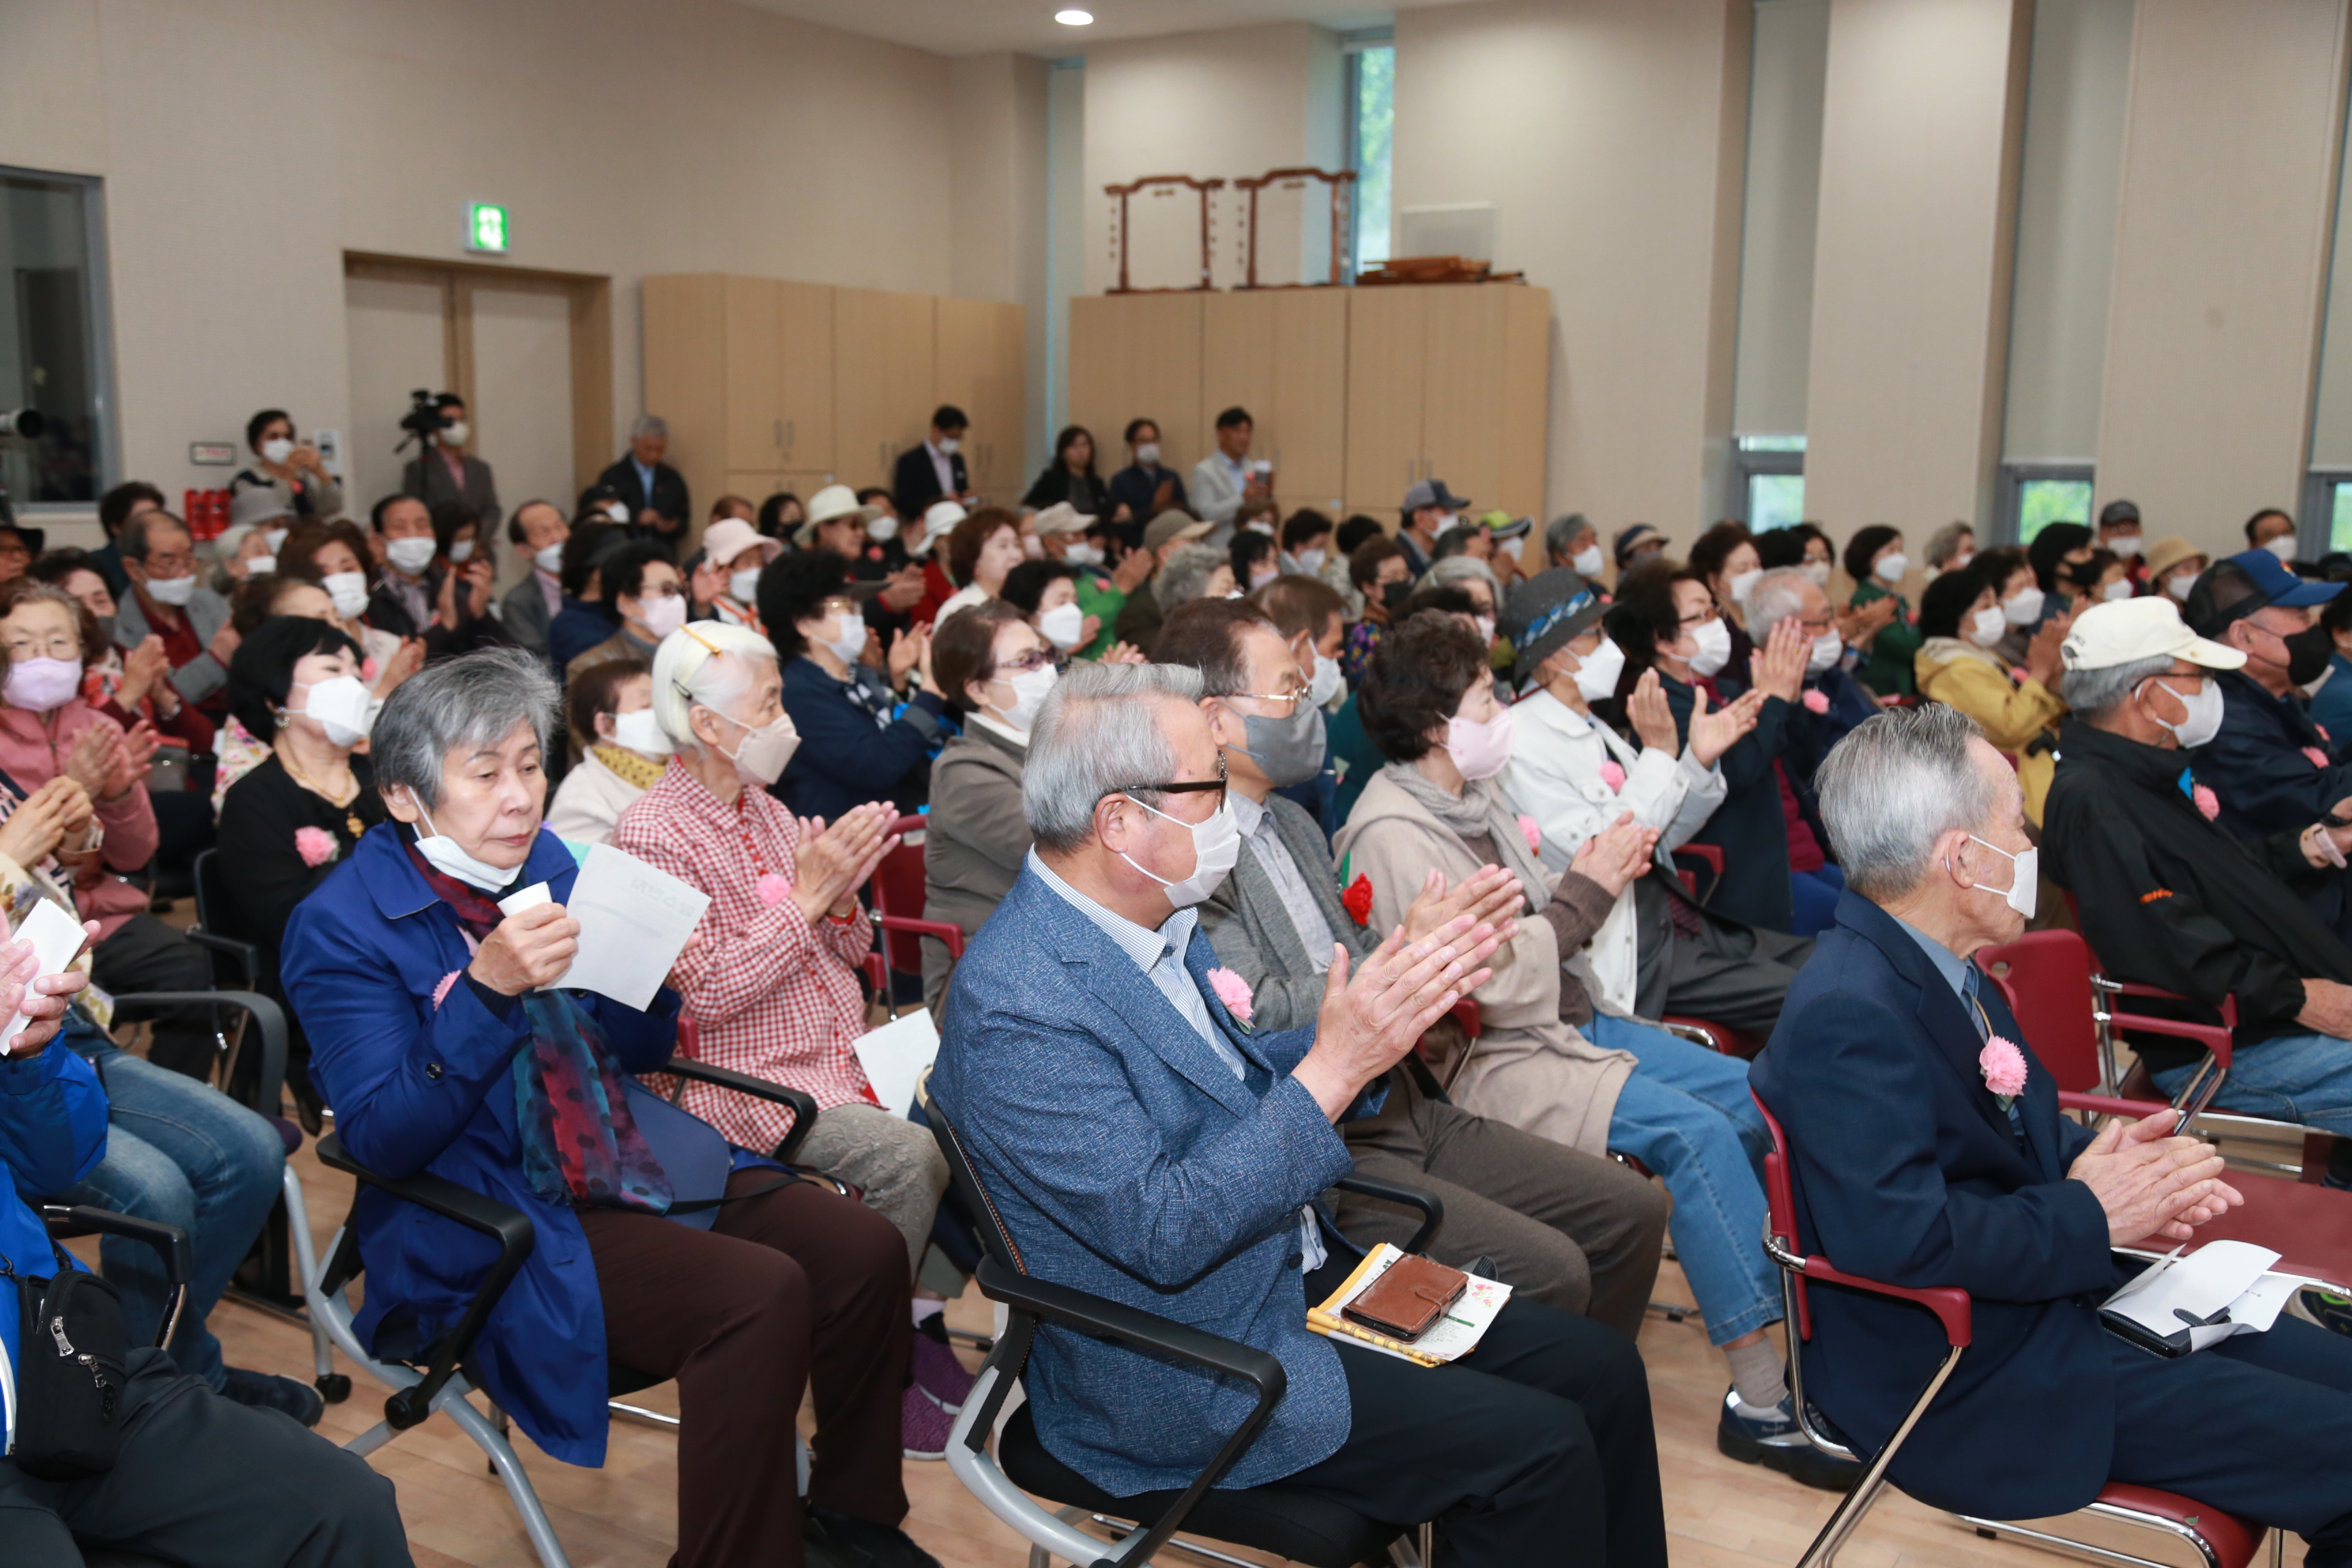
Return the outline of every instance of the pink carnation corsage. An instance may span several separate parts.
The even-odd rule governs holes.
[[[2319,747],[2304,747],[2301,752],[2312,763],[2315,768],[2324,770],[2330,765],[2326,753]]]
[[[1228,968],[1217,967],[1207,971],[1207,978],[1217,997],[1234,1019],[1246,1030],[1252,1021],[1254,1000],[1251,989],[1242,977]]]
[[[340,848],[332,834],[314,826],[305,826],[295,830],[294,844],[305,866],[315,868],[335,858]]]
[[[2023,1053],[2016,1044],[2003,1037],[1993,1036],[1987,1041],[1979,1054],[1979,1064],[1988,1088],[2006,1111],[2016,1098],[2024,1091],[2028,1079],[2028,1068]]]
[[[1598,771],[1601,782],[1612,792],[1622,791],[1627,776],[1623,766],[1613,759],[1608,759],[1600,763]]]
[[[2193,784],[2191,791],[2191,798],[2196,808],[2208,822],[2217,820],[2220,809],[2218,796],[2210,787],[2202,784]]]
[[[1520,814],[1517,818],[1517,826],[1531,854],[1539,854],[1541,849],[1541,834],[1539,826],[1535,818],[1526,814]]]
[[[774,871],[760,874],[755,882],[756,891],[762,903],[771,906],[781,903],[791,893],[791,884],[785,878]]]
[[[1830,706],[1830,700],[1824,692],[1816,689],[1804,691],[1801,701],[1808,710],[1816,715],[1826,714]]]

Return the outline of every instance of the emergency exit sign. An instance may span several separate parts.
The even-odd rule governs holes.
[[[503,205],[483,203],[468,204],[466,247],[471,251],[503,255],[509,250],[509,225],[508,211]]]

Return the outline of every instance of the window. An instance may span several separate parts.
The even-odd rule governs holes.
[[[2015,463],[2004,465],[2004,535],[2021,544],[2031,543],[2042,528],[2053,522],[2088,523],[2093,509],[2094,475],[2090,468],[2081,465]]]
[[[1395,53],[1391,33],[1351,36],[1343,42],[1349,67],[1348,92],[1349,166],[1359,174],[1354,193],[1352,256],[1349,277],[1388,259],[1391,231],[1391,186]]]
[[[2326,552],[2352,551],[2352,469],[2315,466],[2308,476],[2304,501],[2302,540],[2308,541],[2315,528],[2325,528]],[[2318,552],[2306,542],[2299,552],[2306,559],[2313,559]]]
[[[0,167],[0,415],[28,408],[41,416],[38,437],[0,436],[0,490],[18,509],[87,507],[112,481],[110,355],[107,329],[100,187],[95,180]]]
[[[1807,439],[1802,436],[1753,437],[1738,437],[1731,465],[1732,480],[1729,512],[1755,531],[1764,531],[1802,521],[1804,493],[1803,463]]]

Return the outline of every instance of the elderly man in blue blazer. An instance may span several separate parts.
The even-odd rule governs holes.
[[[1971,953],[2019,936],[2033,909],[2038,871],[2013,772],[1966,716],[1940,704],[1874,716],[1833,749],[1818,775],[1822,811],[1850,889],[1796,983],[1751,1081],[1791,1143],[1801,1246],[1848,1271],[1907,1288],[1962,1287],[1974,1296],[1974,1342],[1893,1463],[1894,1482],[1930,1505],[2016,1520],[2082,1509],[2110,1481],[2147,1485],[2305,1536],[2312,1568],[2352,1563],[2352,1342],[2294,1320],[2178,1360],[2163,1360],[2103,1331],[2097,1306],[2126,1276],[2109,1247],[2157,1236],[2178,1241],[2240,1199],[2205,1144],[2170,1135],[2172,1111],[2093,1131],[2059,1115],[2054,1083]],[[1873,1451],[1886,1443],[1946,1348],[1935,1319],[1908,1303],[1820,1286],[1811,1292],[1815,1335],[1806,1352],[1807,1390],[1832,1423]],[[1996,1097],[1986,1047],[1999,1039],[2017,1046],[2027,1075],[2021,1091]]]
[[[1249,998],[1199,931],[1196,907],[1233,867],[1239,841],[1194,669],[1097,664],[1066,676],[1034,724],[1024,781],[1024,811],[1036,841],[1021,879],[972,943],[950,988],[931,1096],[967,1140],[979,1173],[1031,1273],[1254,1345],[1282,1361],[1288,1392],[1223,1485],[1309,1487],[1400,1531],[1433,1520],[1462,1564],[1664,1564],[1663,1512],[1647,1392],[1639,1356],[1622,1336],[1550,1309],[1514,1300],[1468,1357],[1433,1370],[1310,1332],[1305,1310],[1337,1288],[1359,1256],[1323,1220],[1315,1200],[1351,1163],[1333,1123],[1379,1102],[1365,1092],[1458,997],[1481,983],[1497,932],[1464,916],[1409,946],[1399,933],[1360,965],[1337,947],[1315,1024],[1281,1033],[1252,1031]],[[1041,1440],[1056,1458],[1118,1497],[1186,1486],[1244,1418],[1254,1402],[1240,1384],[1056,1328],[1044,1330],[1028,1375]]]

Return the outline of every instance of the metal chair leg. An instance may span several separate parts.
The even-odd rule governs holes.
[[[1892,1458],[1950,1375],[1966,1347],[1956,1343],[1951,1347],[1898,1429],[1870,1461],[1853,1489],[1840,1504],[1798,1563],[1797,1568],[1830,1568],[1839,1549],[1877,1499]]]

